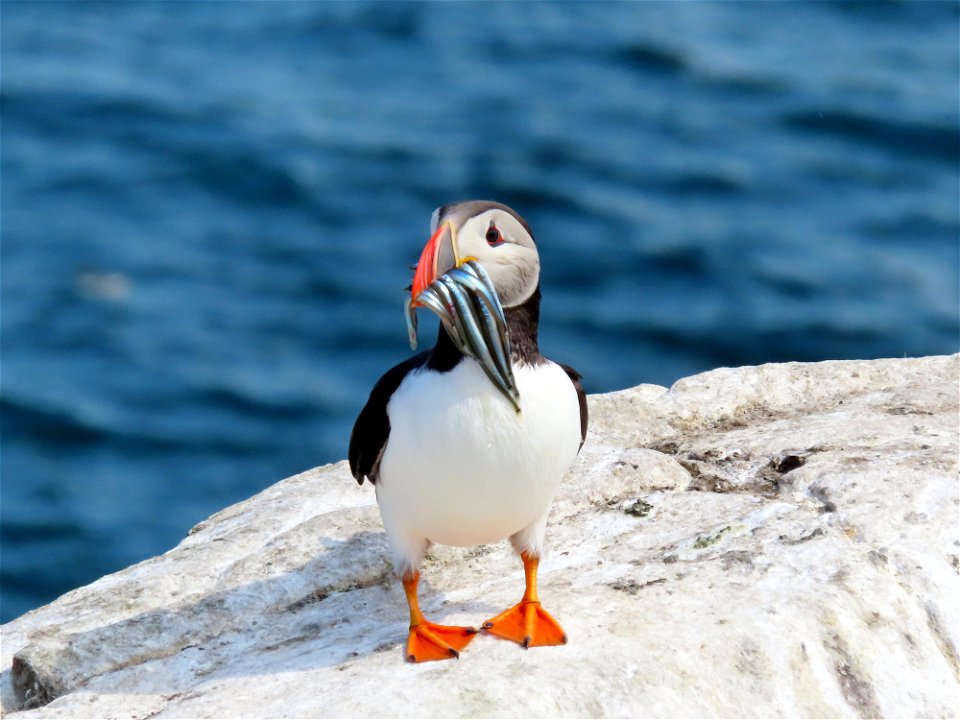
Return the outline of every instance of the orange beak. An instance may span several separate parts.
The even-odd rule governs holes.
[[[414,305],[418,305],[417,299],[422,292],[435,281],[437,277],[456,265],[456,259],[453,244],[453,234],[449,223],[443,223],[437,229],[424,248],[417,264],[411,291]]]

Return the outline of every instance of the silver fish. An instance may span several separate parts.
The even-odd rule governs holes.
[[[483,302],[479,302],[476,307],[478,315],[483,324],[483,334],[485,338],[489,338],[488,344],[499,371],[505,380],[515,405],[519,405],[519,394],[517,388],[510,359],[509,336],[501,333],[494,315]]]
[[[495,290],[492,280],[482,265],[475,261],[468,261],[450,273],[459,281],[473,291],[473,296],[481,301],[477,306],[478,314],[486,326],[484,334],[504,375],[515,390],[512,366],[509,360],[511,353],[509,334],[503,309]]]
[[[480,264],[474,261],[468,261],[437,279],[417,297],[417,301],[438,316],[452,342],[462,353],[475,359],[491,381],[520,413],[520,398],[510,359],[510,340],[503,309],[489,276]],[[415,348],[417,326],[413,302],[410,298],[404,305],[411,345]]]
[[[465,354],[469,354],[469,344],[466,339],[467,331],[459,314],[456,309],[456,305],[447,287],[440,281],[436,281],[423,292],[427,297],[428,308],[438,315],[448,335],[459,350]]]
[[[498,336],[489,337],[484,334],[485,326],[478,314],[474,299],[451,277],[445,276],[438,279],[450,290],[470,347],[470,355],[474,357],[491,381],[513,404],[519,411],[519,399],[512,376],[508,378],[499,367],[491,352],[490,344],[500,341]]]
[[[493,287],[492,282],[485,270],[477,263],[470,261],[450,271],[448,275],[454,278],[457,282],[473,291],[476,296],[482,300],[489,309],[496,321],[499,333],[507,338],[505,317],[497,295]]]
[[[417,319],[415,307],[413,305],[413,298],[409,294],[404,303],[404,313],[408,334],[409,343],[412,350],[416,350],[417,346]]]
[[[496,294],[492,289],[492,283],[482,266],[471,261],[456,269],[449,272],[449,276],[473,291],[474,297],[480,300],[475,307],[476,313],[483,326],[483,334],[498,366],[501,375],[507,380],[507,384],[515,389],[512,367],[509,361],[510,353],[509,336],[503,311]]]
[[[473,357],[474,353],[468,338],[471,331],[471,316],[469,312],[465,314],[459,311],[451,290],[445,283],[437,280],[424,290],[418,298],[424,305],[438,316],[452,341],[463,354]]]

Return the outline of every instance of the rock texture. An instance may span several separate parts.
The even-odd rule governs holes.
[[[958,709],[958,602],[958,383],[960,356],[913,359],[780,365],[718,370],[682,380],[669,390],[651,385],[591,398],[592,431],[555,504],[541,576],[541,597],[571,636],[567,646],[529,650],[481,634],[456,662],[405,665],[401,653],[408,620],[401,590],[392,576],[371,487],[357,487],[343,462],[304,472],[206,520],[169,552],[79,589],[2,627],[2,704],[11,717],[389,717],[700,716],[954,717]],[[435,547],[423,570],[422,605],[431,620],[475,625],[516,601],[523,589],[520,563],[504,544],[464,550]]]

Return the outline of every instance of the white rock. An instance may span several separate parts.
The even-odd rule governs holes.
[[[915,359],[780,365],[718,370],[682,380],[669,390],[652,386],[591,397],[591,433],[555,504],[541,576],[541,598],[571,636],[568,646],[527,650],[482,634],[454,661],[409,666],[401,658],[408,617],[403,595],[391,572],[371,487],[357,487],[343,462],[308,471],[209,518],[173,550],[73,592],[2,627],[2,704],[11,717],[384,717],[707,716],[952,717],[957,714],[960,575],[958,517],[958,356]],[[424,566],[421,599],[428,618],[473,626],[517,601],[522,591],[521,565],[505,543],[466,551],[436,546]]]

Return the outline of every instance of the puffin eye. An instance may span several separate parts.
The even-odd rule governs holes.
[[[491,224],[486,233],[485,238],[490,246],[496,246],[502,244],[504,240],[498,228],[492,223]]]

